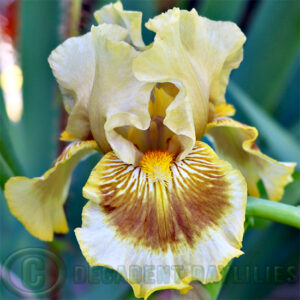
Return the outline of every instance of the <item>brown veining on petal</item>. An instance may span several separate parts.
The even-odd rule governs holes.
[[[233,170],[229,164],[218,159],[214,152],[206,144],[198,142],[192,152],[182,162],[174,162],[171,166],[172,179],[167,185],[160,182],[152,182],[140,168],[125,164],[118,159],[113,152],[107,153],[94,170],[84,190],[86,196],[89,191],[96,191],[99,204],[106,214],[108,223],[115,227],[116,235],[121,239],[125,239],[136,246],[148,247],[155,251],[166,251],[170,249],[174,252],[183,244],[193,248],[201,236],[208,228],[220,225],[226,212],[232,209],[229,200],[234,190],[233,184],[228,177]]]
[[[89,148],[98,149],[98,147],[95,141],[93,140],[89,140],[85,141],[75,141],[69,144],[62,152],[53,164],[52,167],[65,160],[72,156],[77,150],[83,147],[85,148]]]

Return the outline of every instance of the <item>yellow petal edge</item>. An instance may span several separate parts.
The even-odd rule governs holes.
[[[32,235],[42,240],[47,241],[52,241],[54,232],[59,233],[64,233],[68,232],[68,227],[64,211],[63,206],[67,197],[72,172],[78,162],[97,149],[97,145],[95,141],[87,141],[85,142],[75,142],[69,145],[63,152],[56,161],[53,167],[46,172],[43,176],[30,179],[26,177],[13,177],[8,180],[5,185],[4,194],[11,212],[25,227]]]
[[[262,153],[254,142],[258,136],[258,132],[256,128],[241,123],[228,118],[219,118],[207,125],[206,133],[211,137],[216,148],[217,153],[224,159],[228,160],[232,165],[239,169],[245,177],[248,185],[248,189],[250,196],[259,197],[260,195],[257,185],[259,179],[262,179],[267,193],[270,200],[276,201],[280,201],[283,195],[285,186],[293,180],[291,176],[297,163],[283,162],[279,162]]]
[[[148,298],[154,291],[164,289],[177,289],[184,293],[191,289],[190,282],[196,280],[206,283],[221,280],[220,270],[233,258],[243,254],[240,250],[243,235],[247,192],[245,180],[239,171],[232,168],[230,164],[219,159],[212,149],[206,143],[198,142],[185,159],[171,165],[171,179],[167,183],[153,182],[141,168],[123,162],[112,152],[107,153],[93,170],[83,191],[83,195],[90,200],[83,210],[83,226],[75,230],[76,236],[83,254],[91,266],[103,266],[116,270],[131,284],[136,297]],[[140,280],[132,277],[130,271],[133,265],[144,273],[148,270],[153,276],[149,279],[146,275]],[[165,266],[170,272],[168,280],[160,282],[159,278],[160,266]]]

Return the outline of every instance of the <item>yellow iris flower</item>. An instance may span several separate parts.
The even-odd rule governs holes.
[[[241,255],[247,194],[258,196],[257,182],[261,179],[271,200],[280,201],[284,187],[290,180],[295,164],[278,162],[261,153],[255,144],[258,130],[230,119],[236,110],[224,100],[225,92],[231,70],[238,67],[242,59],[245,36],[235,24],[230,22],[216,22],[199,16],[196,11],[183,11],[175,8],[149,20],[146,27],[157,35],[151,45],[145,46],[141,34],[141,13],[123,10],[121,2],[105,6],[94,14],[99,24],[84,36],[70,38],[52,52],[48,59],[63,96],[65,107],[69,114],[67,126],[61,138],[71,142],[50,170],[41,177],[30,179],[23,177],[10,178],[5,187],[5,194],[11,213],[20,220],[31,234],[45,241],[53,240],[53,233],[66,233],[68,228],[63,208],[67,195],[72,171],[80,160],[97,150],[105,154],[93,170],[83,190],[83,194],[89,201],[83,209],[83,226],[75,230],[82,252],[91,266],[99,265],[115,269],[132,285],[135,295],[146,299],[156,290],[171,288],[186,292],[191,288],[190,283],[194,279],[206,283],[221,280],[221,269],[233,258]],[[201,140],[205,133],[211,138],[217,153]]]

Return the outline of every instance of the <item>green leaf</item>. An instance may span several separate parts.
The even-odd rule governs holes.
[[[208,292],[211,298],[211,300],[213,300],[217,299],[219,294],[226,279],[226,277],[230,269],[232,262],[232,261],[227,264],[227,266],[221,271],[222,277],[222,278],[220,281],[211,283],[204,285],[205,288]]]
[[[296,136],[297,140],[300,140],[300,120],[299,118],[298,123],[297,121],[291,129],[292,133]]]
[[[294,286],[296,287],[297,279],[299,260],[299,230],[293,227],[285,226],[279,223],[272,223],[269,227],[262,229],[250,228],[246,233],[243,240],[243,247],[242,249],[245,254],[234,260],[226,281],[222,289],[219,299],[276,299],[276,295],[270,295],[281,287]],[[291,293],[290,298],[297,297],[297,289]],[[294,275],[287,273],[289,267],[294,270]]]
[[[8,129],[15,150],[26,176],[35,176],[39,175],[48,168],[56,157],[57,152],[59,104],[55,96],[56,95],[54,81],[47,59],[50,53],[58,45],[59,5],[59,1],[21,1],[21,8],[20,40],[21,66],[24,78],[23,91],[24,110],[22,120],[16,124],[11,123]]]
[[[215,20],[229,21],[238,22],[247,3],[247,1],[235,0],[206,0],[203,4],[201,3],[198,8],[199,14],[208,18]]]
[[[299,146],[297,142],[290,133],[283,128],[275,121],[269,116],[261,109],[255,103],[246,93],[235,84],[231,82],[228,87],[229,94],[234,98],[236,104],[243,112],[251,122],[258,130],[261,136],[264,140],[270,149],[278,159],[285,161],[292,161],[297,162],[298,169],[300,165],[300,155]]]
[[[300,55],[299,55],[293,71],[290,75],[288,82],[282,95],[281,99],[274,116],[282,125],[288,128],[294,136],[296,136],[297,140],[300,141],[300,109],[299,105],[300,93],[299,87],[300,69]]]
[[[2,190],[4,190],[4,186],[7,180],[11,177],[15,175],[11,169],[7,164],[5,160],[3,158],[1,154],[0,157],[0,186]]]
[[[188,10],[189,8],[189,3],[192,1],[188,0],[175,0],[175,4],[174,7],[179,7],[180,9],[184,9]]]
[[[300,8],[298,0],[273,0],[271,1],[262,1],[260,6],[249,31],[247,34],[248,39],[245,46],[244,61],[239,69],[235,73],[233,77],[240,86],[254,99],[269,111],[274,111],[278,104],[281,95],[287,83],[292,67],[296,60],[300,44],[300,20],[299,16]]]
[[[7,128],[2,115],[0,115],[0,185],[3,190],[5,182],[6,182],[10,177],[23,174],[19,163],[16,156],[11,142],[8,133]]]
[[[13,174],[20,174],[22,173],[21,168],[14,152],[7,129],[2,116],[0,116],[0,155],[3,160],[4,160],[11,170],[12,170]]]
[[[292,205],[299,205],[300,203],[300,172],[298,171],[293,174],[293,179],[295,180],[286,187],[284,195],[281,201],[281,202]]]

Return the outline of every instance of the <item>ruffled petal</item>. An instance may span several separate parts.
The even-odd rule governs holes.
[[[7,200],[8,206],[11,212],[25,227],[32,235],[42,240],[49,241],[53,240],[53,236],[54,232],[59,233],[64,233],[68,232],[68,227],[64,211],[63,206],[67,197],[72,172],[78,162],[97,149],[97,145],[95,141],[87,141],[85,142],[75,142],[69,145],[58,158],[53,167],[46,172],[43,176],[31,179],[24,177],[14,177],[9,179],[5,185],[4,193]]]
[[[53,50],[48,60],[61,90],[65,107],[70,115],[68,120],[67,129],[66,129],[68,133],[82,140],[88,136],[90,130],[87,106],[91,90],[94,77],[95,60],[92,42],[91,33],[88,33],[79,37],[73,37],[67,40],[62,44]]]
[[[119,0],[115,3],[111,3],[102,7],[101,9],[96,11],[94,15],[99,25],[105,23],[110,24],[116,24],[125,28],[128,29],[128,35],[126,39],[129,43],[131,43],[135,46],[140,47],[144,47],[145,45],[142,38],[141,28],[142,18],[142,13],[137,11],[124,11],[122,3]]]
[[[69,38],[52,52],[48,60],[61,90],[65,107],[69,114],[66,130],[69,134],[81,140],[85,140],[90,135],[90,126],[88,110],[89,101],[95,73],[95,56],[91,33],[90,32],[82,36]],[[99,29],[106,38],[117,40],[123,40],[127,34],[127,30],[119,26],[104,24]]]
[[[136,58],[133,67],[134,73],[139,80],[147,82],[171,82],[180,90],[175,99],[168,108],[164,124],[173,132],[180,136],[185,149],[179,157],[180,160],[191,151],[196,139],[201,140],[208,119],[209,101],[218,102],[224,101],[225,89],[231,69],[238,66],[241,56],[241,48],[245,40],[244,35],[234,23],[228,22],[215,22],[199,16],[195,10],[188,12],[175,8],[152,19],[145,26],[156,33],[155,41],[150,49],[143,52]]]
[[[130,45],[124,42],[110,40],[104,37],[99,27],[104,25],[100,25],[97,27],[93,27],[92,32],[93,40],[96,53],[96,68],[94,84],[92,91],[89,108],[89,114],[92,132],[95,139],[104,153],[113,149],[122,160],[128,163],[137,164],[141,157],[142,152],[137,149],[132,142],[122,136],[117,129],[128,126],[132,126],[138,129],[144,130],[148,128],[150,124],[150,116],[148,110],[148,105],[152,88],[155,84],[144,83],[137,80],[134,76],[132,70],[132,61],[139,53]]]
[[[243,235],[247,189],[243,176],[228,163],[219,159],[211,148],[206,143],[198,142],[190,154],[181,162],[173,162],[170,168],[172,176],[166,184],[152,181],[141,168],[124,163],[112,152],[106,154],[94,169],[83,191],[84,196],[91,201],[84,207],[82,228],[76,229],[76,235],[83,253],[90,265],[100,265],[115,269],[132,285],[136,297],[148,298],[150,294],[157,290],[171,288],[186,292],[192,287],[188,284],[193,280],[199,280],[204,283],[221,280],[220,270],[233,258],[242,254],[240,250]],[[136,271],[141,277],[136,278]]]
[[[232,42],[233,47],[231,48],[230,53],[227,57],[224,62],[221,70],[219,74],[213,79],[210,92],[210,101],[215,105],[221,105],[225,103],[225,95],[230,75],[232,70],[238,68],[243,58],[243,50],[242,46],[246,40],[245,36],[240,32],[236,32],[236,35],[231,36]],[[235,30],[239,30],[237,26],[236,26]]]
[[[267,193],[270,200],[277,201],[281,199],[284,192],[284,188],[292,179],[291,174],[293,173],[296,163],[279,162],[263,154],[259,149],[255,143],[258,135],[257,129],[254,127],[248,126],[228,118],[221,118],[212,122],[207,125],[207,134],[212,138],[218,154],[224,159],[228,160],[231,164],[240,170],[247,180],[249,194],[255,197],[259,197],[259,192],[257,185],[259,179],[262,179]]]

